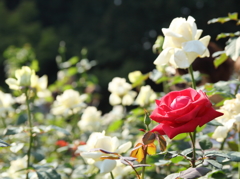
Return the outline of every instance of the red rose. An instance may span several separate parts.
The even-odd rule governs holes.
[[[151,130],[152,132],[157,131],[162,135],[166,135],[171,139],[177,135],[181,133],[193,132],[197,126],[202,126],[217,117],[223,115],[223,114],[213,109],[212,105],[207,97],[204,92],[200,91],[198,92],[191,88],[180,91],[174,91],[167,94],[167,95],[156,101],[157,106],[150,116],[151,119],[159,123],[161,123]]]

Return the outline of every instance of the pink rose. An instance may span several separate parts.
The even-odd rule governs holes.
[[[200,90],[199,92],[191,88],[180,91],[174,91],[169,93],[160,99],[156,101],[157,106],[150,116],[151,119],[159,123],[156,127],[151,130],[152,132],[156,131],[162,135],[166,135],[171,139],[177,135],[181,133],[193,132],[198,126],[202,126],[217,117],[223,115],[222,113],[217,111],[213,108],[211,103],[208,98],[204,92]]]

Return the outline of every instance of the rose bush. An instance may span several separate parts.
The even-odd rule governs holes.
[[[151,119],[159,123],[161,123],[151,130],[152,132],[157,131],[162,135],[166,135],[171,139],[177,135],[181,133],[192,132],[196,129],[197,126],[202,126],[217,117],[223,115],[222,113],[217,111],[213,108],[211,103],[203,91],[198,92],[191,88],[180,91],[174,91],[169,93],[161,99],[156,101],[157,106],[154,110],[150,116]]]

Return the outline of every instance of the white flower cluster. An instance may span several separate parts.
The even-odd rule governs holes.
[[[223,125],[224,126],[218,126],[214,132],[212,136],[212,138],[216,139],[217,141],[222,142],[227,136],[229,131],[235,126],[237,131],[239,132],[240,130],[240,94],[238,94],[237,93],[236,98],[229,100],[224,101],[224,105],[218,110],[224,114],[224,115],[217,118],[216,119],[217,121]]]

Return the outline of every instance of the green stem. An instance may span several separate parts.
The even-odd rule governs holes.
[[[224,138],[223,142],[222,142],[219,150],[223,150],[225,142],[226,142],[227,138],[228,137]]]
[[[237,94],[240,86],[239,83],[236,87],[235,92],[235,96]]]
[[[27,91],[27,89],[25,93],[26,99],[27,110],[28,116],[28,123],[30,132],[29,147],[27,153],[28,158],[27,163],[27,170],[29,169],[30,165],[30,159],[32,146],[33,140],[32,124],[31,111],[30,112],[29,97]],[[28,174],[29,172],[27,171],[26,175],[26,179],[30,178],[29,177]]]
[[[238,152],[240,152],[240,131],[238,134],[238,141],[239,139],[238,144]],[[240,179],[240,163],[238,163],[238,171],[239,179]]]
[[[188,69],[189,73],[191,76],[192,81],[192,85],[193,89],[197,90],[196,89],[196,84],[193,73],[192,65],[190,65]]]
[[[134,171],[135,172],[138,179],[141,179],[140,176],[134,167],[128,160],[123,160],[129,164],[129,166],[131,166]]]
[[[5,119],[3,117],[1,118],[3,125],[3,127],[6,128],[7,126],[5,122]]]
[[[113,173],[111,172],[110,171],[111,179],[114,179]]]
[[[193,155],[191,163],[192,161],[192,167],[195,167],[196,153],[195,145],[196,135],[196,129],[193,133],[193,136],[190,132],[189,134],[192,142],[193,154]],[[196,90],[196,83],[194,78],[192,65],[190,65],[188,69],[190,75],[192,80],[192,88]]]
[[[146,164],[147,150],[147,146],[145,146],[144,149],[144,157],[142,163],[142,164]],[[142,167],[141,179],[144,179],[145,171],[145,166]]]
[[[195,134],[192,135],[191,131],[189,134],[191,139],[192,144],[193,154],[191,162],[193,168],[197,166],[195,164],[196,158],[195,145]]]

